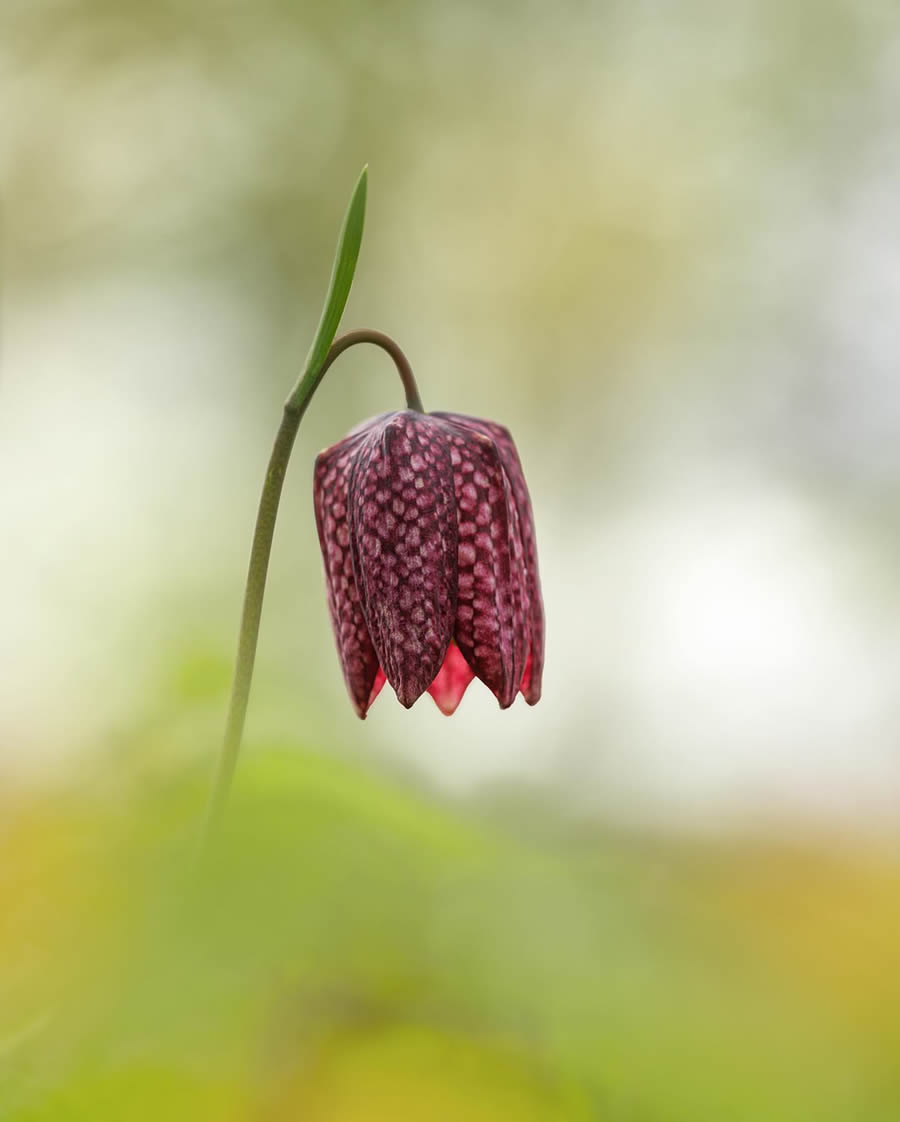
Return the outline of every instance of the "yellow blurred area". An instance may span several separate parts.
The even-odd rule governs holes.
[[[707,845],[573,828],[548,809],[533,812],[544,841],[512,820],[465,813],[325,756],[269,751],[248,758],[220,851],[199,858],[196,843],[204,792],[198,776],[101,798],[84,791],[4,807],[0,992],[3,996],[0,1102],[7,1118],[171,1119],[584,1119],[597,1117],[843,1119],[867,1102],[867,1118],[889,1118],[898,1097],[898,865],[863,847],[838,854],[762,844]]]

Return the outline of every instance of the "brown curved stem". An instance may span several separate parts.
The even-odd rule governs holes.
[[[304,410],[316,388],[333,362],[345,351],[356,344],[369,343],[382,349],[393,359],[404,388],[408,408],[423,413],[424,409],[413,372],[409,362],[399,345],[388,335],[373,329],[357,329],[341,336],[333,342],[319,371],[310,379],[304,378],[293,391],[286,404],[286,408]]]

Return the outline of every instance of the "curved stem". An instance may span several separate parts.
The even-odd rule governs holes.
[[[205,836],[209,837],[216,827],[225,805],[240,748],[250,692],[268,567],[279,503],[287,467],[301,420],[316,389],[332,363],[349,347],[366,342],[379,346],[393,358],[405,390],[408,409],[424,412],[410,363],[400,348],[390,337],[372,329],[361,329],[347,333],[334,341],[318,371],[307,371],[288,398],[270,457],[259,505],[252,546],[242,612],[237,655],[223,743],[209,804]]]
[[[383,349],[394,361],[404,389],[408,408],[418,412],[424,411],[415,378],[408,360],[398,344],[388,335],[373,329],[358,329],[345,334],[334,341],[318,371],[306,375],[300,380],[288,399],[285,409],[304,411],[312,395],[331,365],[345,350],[359,343],[370,343]]]

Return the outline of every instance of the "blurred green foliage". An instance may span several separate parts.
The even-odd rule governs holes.
[[[47,794],[4,805],[0,897],[0,1117],[11,1122],[266,1119],[594,1119],[691,1122],[765,1118],[778,1122],[892,1122],[900,1111],[900,868],[871,853],[837,856],[762,846],[717,847],[597,833],[534,807],[529,826],[443,803],[334,759],[274,749],[246,759],[220,844],[198,859],[196,841],[205,788],[198,778]]]

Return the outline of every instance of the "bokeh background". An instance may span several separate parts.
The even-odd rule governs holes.
[[[686,0],[672,5],[595,0],[298,4],[285,0],[1,0],[0,20],[0,1115],[5,1121],[345,1119],[895,1122],[900,1115],[900,388],[899,384],[900,13],[892,0]],[[256,499],[275,426],[318,319],[342,212],[362,163],[371,166],[367,231],[344,326],[375,326],[397,337],[415,365],[426,406],[502,419],[516,435],[535,505],[549,633],[544,700],[502,713],[477,682],[449,721],[425,698],[407,714],[386,690],[362,725],[345,698],[326,609],[310,496],[313,455],[363,418],[403,403],[390,362],[360,347],[331,371],[304,422],[282,502],[243,758],[221,844],[198,866],[194,847],[223,722]]]

